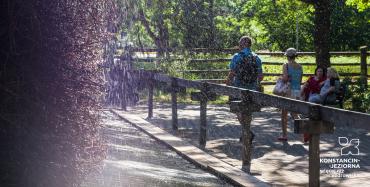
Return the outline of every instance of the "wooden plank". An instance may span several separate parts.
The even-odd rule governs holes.
[[[315,133],[320,134],[327,133],[331,134],[334,133],[334,123],[327,122],[321,121],[315,121],[308,119],[296,119],[298,120],[294,120],[294,133],[298,134],[311,133]]]
[[[362,46],[361,48],[360,46],[361,56],[361,75],[364,79],[367,78],[368,77],[367,64],[367,55],[366,50],[367,52],[367,46]],[[367,89],[368,84],[367,80],[364,80],[363,83],[363,85],[364,83]]]
[[[151,81],[149,82],[148,93],[149,91],[148,96],[148,117],[146,118],[150,118],[149,119],[153,117],[153,96],[154,94],[153,81]]]
[[[177,72],[190,73],[195,73],[199,74],[204,73],[226,73],[230,71],[226,69],[216,69],[214,70],[191,70],[179,71]],[[362,74],[358,73],[340,73],[340,76],[359,76]],[[282,76],[282,73],[263,73],[264,76]],[[304,73],[303,76],[312,76],[315,74],[311,73]],[[202,79],[205,80],[225,80],[223,79]]]
[[[242,98],[243,94],[243,93],[249,95],[253,102],[260,105],[265,106],[270,106],[289,110],[290,111],[308,115],[311,107],[317,104],[315,104],[296,100],[284,97],[271,95],[266,94],[251,90],[229,86],[225,86],[211,83],[209,83],[209,87],[210,91],[216,93],[220,95],[227,95],[239,98]]]
[[[240,98],[241,98],[241,94],[242,90],[240,88],[236,87],[223,85],[211,83],[208,83],[208,85],[209,91],[215,93],[219,95],[226,95],[235,97]]]
[[[239,169],[227,164],[185,141],[180,138],[174,136],[144,120],[134,115],[125,112],[114,110],[110,110],[119,117],[142,131],[147,134],[151,137],[159,141],[164,144],[184,158],[200,167],[205,170],[209,171],[218,176],[225,179],[232,184],[237,186],[254,187],[252,186],[261,187],[265,187],[272,186],[264,181],[260,180],[255,177],[248,174]]]
[[[270,106],[283,109],[286,109],[290,111],[306,115],[308,115],[311,107],[318,104],[305,102],[279,96],[271,95],[266,94],[251,90],[244,89],[230,86],[226,86],[212,83],[208,83],[209,87],[209,91],[217,94],[218,95],[227,95],[242,98],[242,92],[247,92],[252,99],[252,101],[263,106]],[[324,106],[320,106],[320,109],[322,120],[339,124],[342,126],[347,126],[355,128],[361,128],[365,129],[370,130],[370,115],[362,113],[356,112]],[[175,78],[178,80],[178,85],[187,87],[187,83],[188,84],[198,88],[196,89],[202,89],[204,83],[182,79]],[[156,74],[154,77],[158,79],[167,81],[171,81],[171,78],[165,75]],[[353,119],[356,119],[356,123],[353,123]]]
[[[370,114],[361,113],[361,112],[350,111],[342,109],[335,108],[327,106],[321,106],[320,111],[321,109],[321,116],[323,120],[331,122],[334,122],[336,126],[342,126],[352,128],[359,128],[363,129],[370,130]]]
[[[220,84],[224,84],[225,80],[226,79],[195,79],[197,80],[192,80],[195,81],[202,82],[215,83]],[[274,81],[265,81],[261,82],[261,85],[274,85],[277,83]]]
[[[214,59],[193,59],[189,60],[189,63],[221,63],[230,62],[231,60],[231,58],[218,58]],[[332,66],[358,66],[361,64],[359,63],[331,63]],[[278,62],[264,61],[262,62],[263,66],[268,65],[282,65],[286,62]],[[304,66],[317,66],[317,64],[315,63],[310,63],[302,62],[298,64],[300,64]]]
[[[190,58],[189,63],[204,63],[213,62],[217,63],[224,62],[230,62],[231,60],[231,58],[216,58],[214,59],[191,59]]]
[[[177,106],[177,94],[176,89],[172,89],[171,94],[172,113],[172,129],[174,130],[178,130],[178,123]],[[175,78],[173,78],[171,84],[172,87],[175,88],[177,87],[177,83]]]
[[[168,76],[163,74],[155,74],[153,78],[154,78],[154,80],[162,82],[171,83],[172,80],[171,77]]]
[[[149,58],[133,58],[133,62],[152,62],[167,61],[182,61],[185,59],[181,58],[153,58],[147,57]]]
[[[202,88],[204,83],[202,82],[189,80],[178,78],[177,77],[177,82],[179,86],[190,88],[200,89]]]
[[[309,187],[319,187],[320,185],[320,147],[319,149],[320,141],[320,134],[311,134],[311,139],[309,142]]]
[[[201,100],[200,103],[200,127],[199,125],[200,130],[199,139],[199,143],[200,147],[205,148],[206,144],[207,134],[207,100]]]
[[[202,82],[215,83],[220,84],[224,84],[225,80],[226,79],[197,79],[192,81]],[[261,85],[274,85],[277,83],[274,81],[265,81],[261,82]],[[349,82],[351,83],[347,83],[350,85],[357,84],[354,82]],[[302,86],[304,83],[303,81]]]
[[[213,93],[208,93],[202,92],[198,91],[200,92],[191,92],[191,100],[196,101],[215,101],[217,97],[217,95]]]
[[[216,53],[214,52],[223,53],[236,53],[240,51],[238,48],[194,48],[190,49],[187,49],[188,51],[196,53]],[[351,51],[347,52],[328,52],[332,55],[347,56],[355,55],[357,55],[361,54],[357,51]],[[158,50],[159,49],[153,48],[132,48],[133,52],[157,52]],[[284,52],[255,52],[259,55],[266,55],[279,56],[283,56],[284,54]],[[297,52],[298,55],[309,55],[314,56],[315,54],[315,52]],[[168,52],[173,52],[181,49],[170,48],[166,50],[170,51]]]

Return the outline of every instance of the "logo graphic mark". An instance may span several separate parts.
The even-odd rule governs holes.
[[[352,139],[349,141],[350,140],[346,137],[338,137],[338,143],[342,146],[344,146],[341,149],[341,155],[360,155],[360,152],[358,147],[360,143],[360,140],[358,139]]]

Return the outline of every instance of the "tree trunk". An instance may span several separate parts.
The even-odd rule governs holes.
[[[315,9],[315,13],[314,24],[315,26],[313,38],[314,38],[314,44],[316,55],[316,64],[320,66],[327,67],[331,66],[330,65],[330,53],[329,55],[330,47],[330,25],[331,7],[330,0],[301,0],[301,1],[309,4],[313,4]]]
[[[143,10],[144,9],[139,9],[139,18],[145,29],[154,42],[158,50],[157,51],[157,56],[162,57],[166,55],[169,56],[169,50],[168,52],[169,46],[169,32],[167,26],[165,25],[163,12],[164,6],[164,4],[161,0],[159,5],[159,11],[160,13],[158,21],[156,23],[152,23],[158,31],[158,32],[157,36],[152,29],[150,25],[151,25],[150,21],[147,19]]]
[[[330,0],[318,0],[320,1],[316,1],[314,5],[315,9],[315,15],[314,22],[315,26],[314,35],[314,43],[316,55],[316,64],[323,67],[329,67],[330,65],[330,53],[329,55],[330,47],[330,17],[331,13],[330,4]]]
[[[214,12],[214,0],[209,0],[209,22],[210,26],[209,24],[210,29],[209,38],[208,36],[209,40],[208,47],[210,48],[214,47],[215,41],[216,43],[215,38],[215,34],[216,32],[214,20],[215,15]]]

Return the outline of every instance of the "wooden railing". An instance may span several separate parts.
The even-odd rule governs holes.
[[[230,53],[235,53],[239,52],[239,48],[226,48],[222,49],[214,48],[193,48],[191,49],[169,49],[166,51],[173,52],[180,51],[180,52],[185,50],[194,53],[217,53],[215,54],[223,53],[232,54]],[[354,56],[354,55],[358,56],[362,52],[356,51],[349,51],[347,52],[330,52],[330,55],[350,56]],[[135,52],[156,52],[159,50],[155,48],[133,48],[132,51]],[[269,55],[273,56],[275,55],[279,56],[284,55],[284,52],[260,52],[257,54],[264,55]],[[299,52],[296,54],[301,55],[310,55],[314,56],[316,52]],[[362,49],[364,48],[360,48],[360,50]]]
[[[309,143],[309,186],[316,187],[320,185],[320,171],[319,152],[320,134],[334,132],[334,126],[344,126],[352,128],[360,128],[370,130],[370,115],[362,113],[339,109],[278,96],[270,95],[251,90],[228,86],[204,82],[194,81],[172,77],[154,72],[146,71],[133,71],[136,78],[145,83],[149,90],[148,97],[148,118],[153,117],[153,91],[156,85],[166,83],[171,93],[172,111],[172,126],[175,131],[179,127],[177,112],[177,93],[186,91],[187,88],[193,88],[201,91],[191,93],[191,98],[200,102],[200,129],[199,146],[205,147],[207,136],[206,132],[207,124],[207,101],[215,99],[215,95],[227,95],[242,99],[239,101],[231,102],[230,107],[231,112],[239,113],[251,117],[253,112],[259,111],[260,107],[267,106],[284,109],[307,116],[309,118],[301,119],[296,119],[294,125],[294,133],[310,133],[312,138]],[[251,157],[251,150],[252,148],[250,140],[249,133],[243,133],[242,159],[243,167],[248,173],[250,169]],[[242,124],[244,132],[250,132],[250,122],[246,122]]]
[[[367,47],[365,46],[360,48],[360,51],[354,52],[330,52],[331,55],[350,56],[360,56],[360,63],[331,63],[331,66],[346,66],[351,67],[355,66],[360,67],[360,73],[339,73],[343,77],[349,76],[364,77],[369,78],[367,69],[370,64],[367,63],[367,57],[370,53],[367,51]],[[217,73],[221,76],[213,79],[207,78],[203,79],[201,78],[196,80],[202,81],[206,81],[214,83],[222,83],[228,71],[227,69],[206,69],[202,70],[178,70],[179,73],[182,73],[183,78],[190,74],[195,74],[199,76],[205,74],[209,75]],[[193,49],[189,49],[188,52],[199,53],[225,53],[229,54],[233,53],[238,52],[238,49],[231,48],[229,49],[214,49],[197,48]],[[203,63],[223,63],[228,62],[232,59],[228,58],[214,58],[212,59],[191,59],[187,62],[196,64]],[[164,60],[160,58],[135,58],[134,61],[139,62],[154,62]],[[258,55],[262,55],[283,56],[284,52],[259,52]],[[134,49],[133,52],[155,52],[157,49]],[[263,62],[263,66],[278,65],[282,65],[282,62]],[[264,76],[268,77],[275,76],[281,76],[281,73],[265,73],[264,71]],[[314,55],[314,52],[298,52],[298,55]],[[174,61],[180,61],[185,60],[180,58],[169,58],[165,60]],[[306,66],[316,66],[316,63],[300,63],[301,65]],[[270,82],[266,81],[261,83],[264,85],[272,85],[276,82]],[[304,74],[304,76],[309,76],[313,74]],[[171,49],[168,51],[176,51]]]

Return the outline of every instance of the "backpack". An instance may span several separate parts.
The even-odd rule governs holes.
[[[256,62],[256,58],[257,56],[252,54],[248,55],[245,55],[245,53],[241,52],[239,53],[242,59],[242,62],[237,64],[236,69],[236,79],[239,80],[240,84],[242,85],[246,85],[255,83],[257,81],[258,73],[258,67]]]

